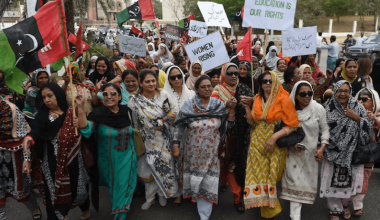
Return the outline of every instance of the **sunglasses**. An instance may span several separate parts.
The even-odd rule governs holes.
[[[113,91],[109,93],[111,94],[109,95],[114,96],[118,94],[118,93],[114,91]],[[108,92],[104,92],[102,93],[104,97],[108,97]]]
[[[267,83],[272,84],[272,79],[262,79],[261,82],[263,84],[269,84]]]
[[[312,97],[313,95],[313,91],[309,91],[307,92],[303,91],[298,94],[300,97],[306,97],[307,96]]]
[[[169,76],[170,80],[174,81],[175,80],[177,79],[175,78],[182,79],[183,77],[183,75],[182,74],[178,74],[178,75]]]
[[[359,96],[358,101],[362,101],[364,103],[368,101],[368,100],[372,98],[366,97],[360,97]]]
[[[237,71],[235,72],[226,72],[226,75],[229,76],[236,75],[234,76],[239,76],[239,72]]]

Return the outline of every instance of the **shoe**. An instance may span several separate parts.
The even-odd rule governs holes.
[[[167,204],[167,199],[163,196],[159,196],[159,204],[163,207],[165,207]]]
[[[174,202],[176,201],[173,202],[173,206],[177,208],[181,206],[182,202],[182,200],[181,198],[179,203]]]
[[[143,209],[144,211],[149,209],[155,202],[153,201],[151,202],[145,202],[141,207],[142,211]]]
[[[42,213],[39,207],[38,209],[40,213],[36,214],[32,214],[33,218],[33,220],[42,220]]]
[[[220,186],[220,191],[222,192],[226,192],[228,188],[228,186]]]
[[[89,209],[88,211],[82,212],[80,216],[81,220],[83,220],[88,219],[91,215],[91,213]]]
[[[237,204],[235,204],[236,211],[237,210],[239,212],[244,212],[245,210],[244,204],[241,202]]]

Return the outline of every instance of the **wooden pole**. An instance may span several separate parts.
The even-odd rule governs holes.
[[[263,58],[262,58],[263,60],[263,64],[265,60],[266,61],[265,59],[267,51],[266,50],[268,43],[268,32],[265,28],[265,44],[263,52],[264,50]],[[265,66],[263,65],[262,69],[262,73],[266,72],[265,71]]]
[[[65,66],[66,70],[67,69],[68,69],[68,73],[70,78],[70,85],[71,93],[71,97],[73,112],[73,118],[76,118],[75,107],[75,102],[74,91],[72,75],[70,65],[69,63],[69,68],[67,68],[66,67],[66,64]],[[75,135],[78,136],[78,131],[76,127],[75,128]],[[70,58],[68,55],[67,59],[68,58],[70,64]]]
[[[254,47],[253,45],[253,49],[252,48],[250,52],[251,56],[250,59],[251,59],[250,63],[251,67],[251,71],[250,76],[251,74],[252,91],[251,91],[253,95],[254,93],[254,85],[253,72],[253,68],[252,55],[253,57],[252,51],[254,48]],[[251,46],[252,44],[252,35],[254,35],[254,29],[253,31],[252,27],[250,27],[251,29]]]

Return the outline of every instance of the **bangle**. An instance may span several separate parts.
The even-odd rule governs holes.
[[[24,161],[32,161],[31,155],[29,154],[27,154],[24,152],[23,151]]]
[[[174,140],[173,143],[173,145],[179,145],[180,143],[180,141],[176,140]]]

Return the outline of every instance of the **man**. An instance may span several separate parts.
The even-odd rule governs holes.
[[[364,41],[368,38],[364,36],[364,32],[361,32],[361,36],[357,39],[356,44],[356,45],[361,46],[363,41]]]
[[[356,45],[356,41],[353,37],[352,34],[348,35],[350,36],[351,45]]]
[[[258,34],[257,33],[256,38],[253,39],[253,47],[255,45],[256,41],[260,41],[262,44],[262,40],[260,38],[260,34]]]
[[[338,57],[339,51],[339,46],[336,42],[336,36],[334,35],[333,34],[330,38],[330,44],[327,44],[326,38],[324,38],[322,39],[323,45],[320,47],[323,49],[328,50],[327,67],[327,69],[334,70],[335,68],[335,64]]]
[[[320,58],[322,50],[321,48],[322,44],[322,32],[319,32],[317,38],[317,49],[316,53],[317,51],[318,62],[317,62],[319,66],[320,62]]]

